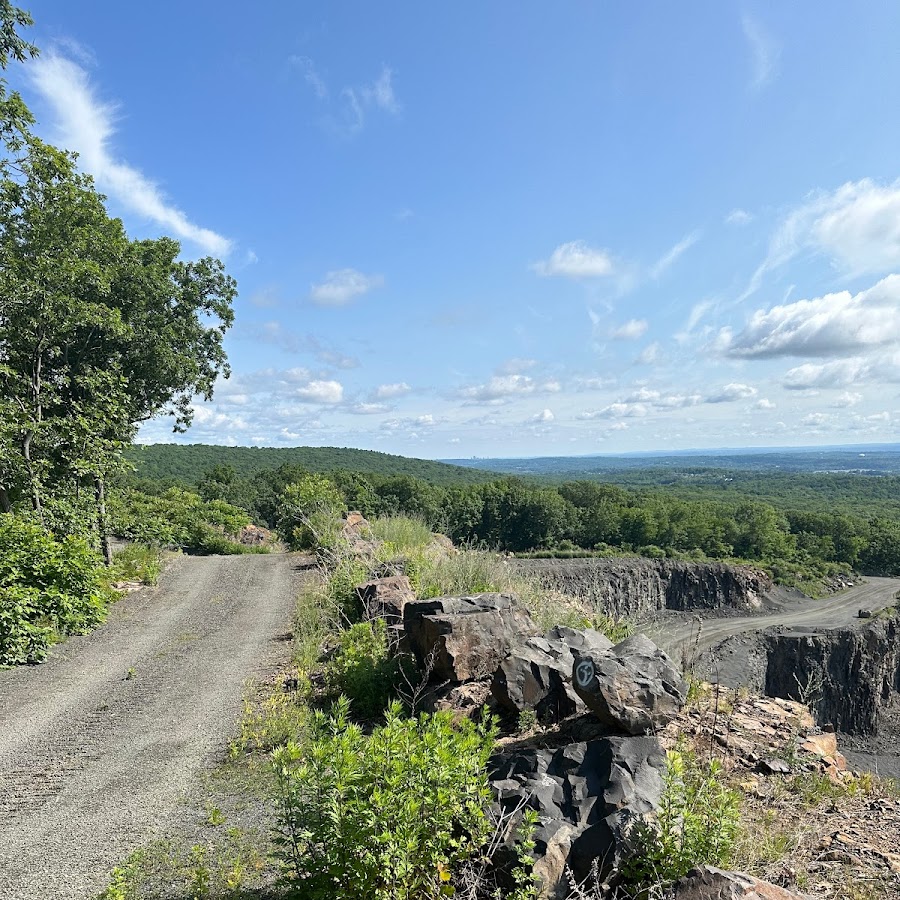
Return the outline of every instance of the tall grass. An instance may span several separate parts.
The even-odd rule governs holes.
[[[388,555],[401,555],[424,550],[433,540],[432,533],[424,521],[410,517],[402,516],[390,516],[376,519],[371,523],[372,531],[375,537],[384,543],[384,552]]]

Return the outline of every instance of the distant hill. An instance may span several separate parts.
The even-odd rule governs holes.
[[[496,473],[434,461],[403,457],[374,451],[345,448],[317,447],[275,448],[239,447],[193,444],[150,444],[132,446],[127,455],[139,477],[154,479],[173,478],[188,484],[196,484],[203,474],[217,465],[230,465],[240,477],[250,477],[263,471],[276,469],[285,464],[294,464],[314,472],[341,470],[380,475],[410,475],[443,486],[480,483],[497,478]]]
[[[443,460],[450,464],[521,476],[535,476],[552,479],[625,477],[624,473],[653,470],[666,470],[689,474],[712,469],[754,472],[785,472],[815,474],[834,473],[877,475],[900,474],[900,445],[875,444],[834,447],[739,449],[735,450],[685,451],[674,453],[648,453],[599,456],[515,458]]]

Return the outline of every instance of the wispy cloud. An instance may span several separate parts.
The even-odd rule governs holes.
[[[649,270],[651,278],[656,279],[660,277],[688,250],[700,239],[700,231],[696,231],[687,235],[661,256],[653,266]]]
[[[744,35],[748,43],[751,54],[753,72],[751,87],[758,92],[772,81],[777,73],[781,47],[775,40],[763,27],[759,21],[746,13],[742,18],[742,26]]]
[[[313,60],[305,56],[292,55],[289,59],[290,64],[298,69],[303,75],[304,79],[319,100],[326,100],[329,96],[329,91],[327,86],[317,70]]]
[[[396,96],[393,85],[393,71],[384,65],[376,82],[356,87],[344,87],[341,92],[344,103],[343,117],[347,132],[352,135],[362,131],[365,125],[368,111],[375,109],[396,116],[401,112],[402,108]]]
[[[384,278],[380,275],[367,275],[351,268],[347,268],[328,272],[322,282],[312,285],[310,291],[310,300],[317,305],[324,306],[343,306],[374,289],[383,286]]]
[[[636,340],[643,336],[646,332],[649,326],[647,320],[641,319],[631,319],[614,329],[610,333],[610,337],[615,340],[623,340],[627,341]]]
[[[748,224],[753,220],[753,215],[741,208],[734,208],[725,218],[725,223],[730,225],[741,226]]]
[[[27,69],[32,83],[53,111],[58,143],[79,154],[79,167],[93,176],[99,188],[129,211],[152,221],[180,238],[193,242],[211,254],[225,257],[233,245],[230,240],[212,230],[198,226],[168,199],[158,185],[136,168],[116,158],[110,143],[115,133],[116,106],[98,99],[85,68],[58,52],[50,50],[29,64]]]
[[[592,248],[583,241],[579,240],[562,244],[556,248],[548,259],[534,264],[531,268],[541,276],[561,276],[575,279],[594,278],[613,274],[615,267],[609,252],[603,249]]]

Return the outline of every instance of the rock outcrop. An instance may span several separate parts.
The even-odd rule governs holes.
[[[525,804],[539,813],[539,823],[535,835],[535,873],[541,880],[543,897],[564,898],[569,891],[564,869],[568,866],[579,880],[586,878],[596,863],[602,876],[623,860],[627,853],[629,831],[636,822],[653,814],[661,797],[666,759],[665,752],[657,739],[650,737],[612,737],[568,745],[555,749],[526,749],[508,755],[498,754],[492,761],[491,779],[500,808],[508,814]]]
[[[389,627],[396,628],[402,626],[406,604],[415,601],[416,597],[409,579],[404,574],[374,579],[355,588],[358,600],[366,618],[383,618]]]
[[[664,726],[681,710],[687,695],[687,686],[671,660],[646,636],[638,634],[624,640],[611,649],[585,651],[575,657],[572,676],[575,691],[592,713],[605,725],[616,731],[638,736],[657,731]]]
[[[763,598],[774,588],[771,579],[763,571],[747,566],[731,566],[719,563],[697,563],[668,560],[655,560],[635,557],[602,559],[524,559],[515,561],[516,568],[526,574],[536,576],[546,587],[578,598],[612,616],[638,618],[659,610],[695,610],[732,609],[750,611],[761,608]]]
[[[459,682],[491,676],[513,648],[525,638],[538,634],[539,630],[524,607],[511,594],[484,593],[463,597],[446,597],[408,602],[404,609],[404,627],[411,649],[423,670],[431,662],[431,676],[433,680]]]
[[[577,630],[563,626],[556,626],[544,635],[529,638],[514,648],[508,657],[502,661],[493,676],[491,691],[499,707],[509,713],[518,714],[532,709],[541,724],[555,723],[571,715],[585,712],[585,706],[572,687],[571,674],[576,654],[591,650],[604,651],[612,648],[612,642],[601,633],[591,629]]]
[[[741,873],[724,871],[713,867],[701,866],[692,870],[684,877],[677,881],[673,889],[673,900],[808,900],[805,895],[801,895]]]
[[[763,684],[759,686],[768,695],[807,702],[820,724],[832,724],[836,730],[852,734],[875,735],[879,730],[879,721],[884,710],[900,701],[900,619],[870,620],[862,627],[818,630],[770,629],[762,633],[767,659]]]

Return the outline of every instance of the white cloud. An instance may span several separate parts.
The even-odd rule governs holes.
[[[410,385],[404,382],[384,384],[378,386],[373,395],[378,399],[393,399],[404,395],[410,393],[412,389]]]
[[[645,334],[649,326],[648,322],[643,319],[631,319],[626,322],[617,328],[611,331],[610,337],[616,340],[637,340]]]
[[[834,408],[848,408],[859,404],[863,400],[863,395],[856,392],[844,391],[838,395],[830,405]]]
[[[650,269],[650,276],[654,279],[658,279],[662,275],[689,249],[700,239],[700,232],[696,231],[685,237],[666,252]]]
[[[772,81],[777,73],[778,62],[780,54],[780,48],[773,38],[761,25],[757,20],[746,14],[742,18],[742,26],[745,37],[750,47],[753,67],[753,76],[751,84],[754,90],[760,90]]]
[[[755,403],[755,408],[762,410],[771,410],[776,408],[776,404],[772,401],[766,398],[762,398]]]
[[[821,413],[810,413],[801,419],[801,425],[813,427],[821,427],[827,424],[830,418],[828,415]]]
[[[646,405],[642,403],[616,402],[595,411],[586,411],[578,415],[578,418],[584,420],[607,419],[636,418],[643,418],[649,413]]]
[[[803,251],[823,254],[829,257],[836,268],[848,277],[885,273],[900,264],[900,180],[883,186],[869,178],[854,182],[848,182],[831,193],[821,192],[814,194],[786,217],[771,238],[767,256],[754,273],[739,301],[743,300],[759,289],[765,274],[783,266]]]
[[[380,76],[373,85],[362,87],[361,92],[366,101],[383,110],[392,114],[398,114],[402,109],[396,98],[392,83],[393,72],[389,67],[383,66]]]
[[[554,413],[548,408],[546,408],[532,416],[529,420],[529,423],[549,423],[554,421],[555,419]]]
[[[403,109],[396,97],[393,86],[393,73],[389,67],[383,66],[380,75],[375,82],[358,87],[346,87],[342,89],[341,96],[345,102],[344,114],[346,130],[352,135],[361,131],[365,124],[367,110],[374,108],[393,115],[398,115]]]
[[[497,370],[504,374],[519,374],[533,368],[537,365],[537,361],[529,358],[511,358],[503,363]]]
[[[329,97],[329,92],[326,84],[319,74],[313,62],[309,57],[293,55],[289,58],[289,62],[303,73],[304,79],[313,91],[319,100],[325,100]]]
[[[391,411],[391,407],[385,404],[361,402],[350,405],[346,411],[356,415],[368,415],[384,413]]]
[[[783,382],[784,387],[791,390],[806,390],[816,388],[832,388],[849,386],[866,379],[870,371],[869,363],[857,357],[820,364],[808,363],[792,368],[785,374]]]
[[[329,404],[336,404],[341,402],[343,398],[343,387],[340,382],[332,380],[314,380],[296,389],[295,396],[306,402]]]
[[[590,248],[584,241],[579,240],[560,245],[553,252],[549,259],[532,265],[532,269],[542,276],[560,276],[577,279],[601,277],[611,275],[615,268],[611,257],[606,250]]]
[[[48,51],[29,64],[27,70],[34,86],[53,109],[59,144],[79,154],[79,167],[93,176],[99,188],[128,210],[161,226],[179,238],[193,242],[209,253],[226,257],[233,243],[218,233],[195,224],[167,198],[157,185],[136,168],[114,157],[110,142],[115,132],[115,105],[99,101],[85,69],[57,52]]]
[[[384,278],[380,275],[366,275],[352,268],[346,268],[328,272],[322,282],[311,286],[310,297],[313,303],[323,306],[342,306],[376,288],[383,286]]]
[[[786,356],[824,357],[846,355],[896,342],[900,333],[900,275],[890,275],[868,289],[853,295],[846,291],[756,311],[742,331],[735,335],[721,331],[720,336],[724,352],[733,357],[758,358]]]
[[[480,403],[502,403],[512,397],[530,395],[538,393],[557,393],[562,389],[559,382],[553,379],[540,382],[530,376],[519,374],[493,376],[487,383],[464,388],[459,392],[463,398],[471,402]]]
[[[713,404],[717,403],[730,402],[752,398],[757,394],[757,389],[749,385],[742,383],[733,382],[725,385],[718,391],[707,397],[705,402]]]
[[[637,357],[635,362],[642,365],[651,365],[659,362],[662,357],[662,345],[658,342],[653,342],[645,347]]]
[[[725,223],[730,225],[741,226],[748,224],[753,220],[753,215],[741,208],[734,208],[725,218]]]

